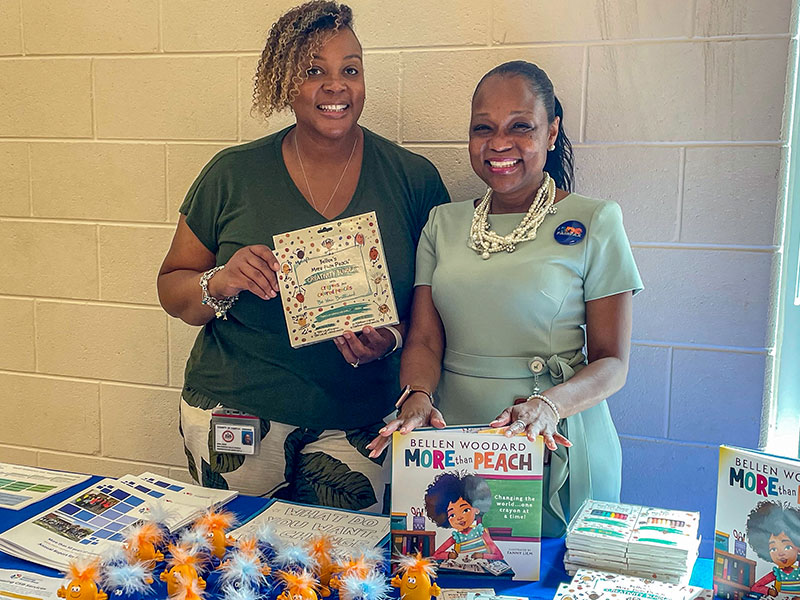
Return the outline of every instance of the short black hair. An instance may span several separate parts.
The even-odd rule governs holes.
[[[746,528],[749,544],[759,557],[768,562],[773,562],[769,550],[769,538],[774,535],[783,532],[791,539],[795,546],[800,547],[800,509],[785,505],[779,502],[762,501],[749,513],[746,524]]]
[[[428,518],[438,526],[444,528],[449,528],[449,521],[447,511],[448,505],[455,502],[460,498],[464,500],[484,514],[491,508],[492,498],[491,491],[485,480],[481,477],[472,473],[455,471],[442,473],[436,477],[426,490],[425,497],[425,507]]]

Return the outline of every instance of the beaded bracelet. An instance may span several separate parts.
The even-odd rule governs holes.
[[[557,422],[561,420],[560,414],[555,404],[551,399],[544,395],[539,393],[534,393],[527,397],[526,401],[529,401],[533,399],[537,399],[543,402],[554,412]]]
[[[213,309],[217,318],[222,318],[227,321],[227,312],[238,298],[238,294],[226,297],[222,299],[218,299],[210,295],[208,291],[208,283],[212,276],[225,267],[225,265],[221,265],[208,270],[203,273],[200,279],[199,283],[202,289],[202,297],[201,304],[207,305]]]

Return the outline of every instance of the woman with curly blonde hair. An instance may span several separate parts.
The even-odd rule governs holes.
[[[181,405],[181,428],[191,474],[204,485],[351,509],[385,510],[386,475],[383,458],[370,458],[366,446],[392,410],[397,390],[398,353],[410,308],[416,243],[431,208],[450,199],[438,173],[431,163],[358,125],[365,97],[362,48],[352,28],[352,12],[346,5],[318,0],[288,10],[271,28],[255,75],[254,108],[266,117],[285,109],[293,111],[297,123],[267,137],[222,151],[201,171],[184,201],[175,235],[158,277],[159,297],[167,313],[195,325],[203,325],[188,361]],[[278,292],[277,261],[271,250],[273,235],[367,212],[378,214],[387,263],[401,322],[399,327],[364,328],[359,332],[346,332],[335,341],[291,349]],[[258,423],[252,455],[219,452],[212,414],[223,408],[241,411]]]

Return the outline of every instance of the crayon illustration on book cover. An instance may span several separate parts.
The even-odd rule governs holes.
[[[726,600],[773,598],[780,600],[800,600],[800,499],[800,461],[751,450],[722,446],[720,450],[720,462],[715,533],[714,588],[717,596]]]
[[[538,581],[541,526],[543,445],[540,437],[533,443],[522,434],[508,438],[497,429],[450,427],[442,430],[429,428],[416,430],[406,435],[395,433],[393,437],[392,494],[392,551],[395,556],[420,553],[436,562],[439,572],[503,577],[526,581]]]
[[[337,337],[347,330],[359,331],[366,325],[378,327],[399,324],[398,316],[376,214],[375,211],[273,236],[275,255],[281,263],[277,278],[291,347],[296,348]]]

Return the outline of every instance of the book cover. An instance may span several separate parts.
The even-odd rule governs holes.
[[[766,596],[788,600],[800,596],[800,565],[797,560],[800,549],[800,504],[797,499],[800,488],[800,461],[736,447],[721,446],[720,451],[715,531],[714,588],[717,596],[727,600],[736,600]]]
[[[299,347],[337,337],[347,330],[358,331],[366,325],[380,327],[399,323],[396,307],[375,211],[273,236],[274,253],[280,264],[278,280],[291,347]]]
[[[540,437],[533,443],[522,434],[507,438],[497,429],[452,427],[443,429],[418,429],[406,435],[395,433],[393,437],[391,543],[393,555],[419,553],[436,561],[440,572],[452,572],[464,575],[496,576],[535,582],[539,577],[542,496],[543,443]]]
[[[561,583],[553,600],[600,600],[605,598],[611,600],[711,600],[711,595],[708,590],[688,585],[666,583],[648,579],[587,569],[578,569],[570,583]]]

